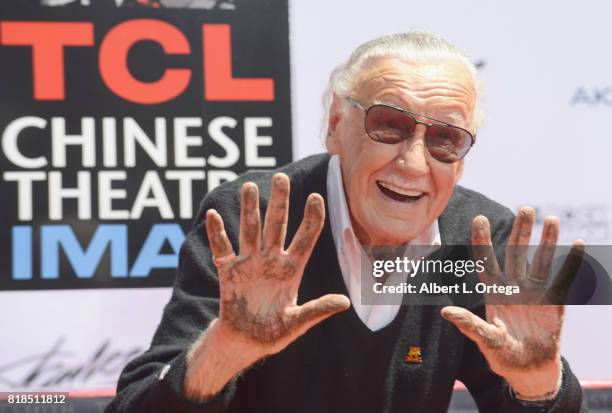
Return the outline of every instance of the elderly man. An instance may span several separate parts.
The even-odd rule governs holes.
[[[474,143],[478,114],[477,73],[469,60],[443,39],[423,32],[385,36],[362,45],[332,74],[326,143],[329,154],[316,155],[272,171],[250,172],[205,196],[197,224],[183,245],[174,293],[148,351],[128,364],[120,378],[117,396],[106,411],[113,412],[446,412],[455,380],[464,382],[482,412],[578,412],[583,399],[578,381],[560,355],[560,335],[564,307],[557,305],[534,307],[487,304],[468,309],[454,306],[370,305],[360,302],[360,260],[363,253],[371,260],[378,246],[394,246],[400,252],[410,245],[528,245],[535,211],[523,207],[516,220],[509,210],[479,194],[456,185],[463,172],[463,158]],[[538,256],[528,275],[524,254],[513,254],[506,259],[505,272],[519,282],[545,280],[551,263]],[[558,219],[546,218],[541,245],[554,247],[559,229]]]

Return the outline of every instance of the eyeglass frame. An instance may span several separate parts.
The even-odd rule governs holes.
[[[369,111],[376,106],[383,106],[391,108],[407,114],[409,116],[415,121],[417,125],[421,124],[427,127],[434,126],[434,124],[420,121],[416,118],[418,117],[430,120],[447,127],[458,129],[467,133],[471,139],[471,143],[468,149],[464,155],[454,163],[464,158],[476,142],[476,136],[466,129],[423,115],[412,112],[405,109],[386,104],[378,103],[365,108],[359,101],[349,96],[343,96],[352,106],[361,110],[364,112],[364,130],[370,139],[372,139],[374,142],[391,145],[401,143],[401,141],[394,143],[389,143],[374,139],[369,133],[367,129],[367,116]],[[440,162],[445,162],[437,160]]]

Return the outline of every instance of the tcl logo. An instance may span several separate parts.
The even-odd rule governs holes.
[[[192,51],[187,38],[177,27],[164,21],[152,19],[134,19],[117,24],[106,33],[100,44],[98,64],[102,80],[113,93],[128,101],[140,104],[158,104],[172,100],[184,92],[191,80],[192,70],[188,68],[166,68],[158,81],[144,82],[132,76],[128,67],[127,58],[133,45],[142,41],[153,41],[159,44],[166,55],[190,55]],[[1,21],[0,26],[0,44],[7,46],[28,47],[32,48],[32,58],[34,99],[46,101],[65,100],[64,49],[68,47],[94,47],[94,25],[90,22]],[[208,101],[274,101],[274,80],[270,78],[233,78],[232,71],[231,29],[229,24],[202,24],[203,46],[203,75],[204,83],[203,98]]]

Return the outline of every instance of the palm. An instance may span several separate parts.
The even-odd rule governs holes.
[[[490,339],[486,339],[484,351],[493,371],[500,373],[511,369],[527,369],[531,366],[550,361],[556,360],[559,350],[559,341],[563,316],[563,306],[543,306],[535,310],[531,305],[486,305],[486,320],[492,326]]]
[[[293,260],[287,256],[268,257],[258,254],[245,257],[239,256],[226,267],[220,270],[220,279],[225,280],[221,285],[221,317],[227,318],[233,326],[246,333],[258,341],[267,342],[274,342],[281,338],[288,330],[283,327],[289,324],[292,317],[296,312],[297,291],[300,277],[295,274],[296,269],[292,268]]]
[[[207,212],[206,225],[211,247],[219,274],[221,301],[219,319],[236,333],[266,348],[269,354],[279,351],[315,324],[349,306],[348,298],[340,295],[327,295],[298,307],[297,294],[303,271],[324,223],[325,211],[321,195],[311,194],[307,200],[303,221],[288,249],[284,250],[289,198],[289,180],[285,174],[276,174],[273,179],[271,196],[265,219],[262,238],[261,232],[258,189],[254,183],[244,183],[242,190],[240,234],[240,254],[235,254],[224,230],[223,221],[214,209]]]
[[[487,284],[501,283],[520,286],[521,292],[517,297],[507,298],[505,302],[491,294],[485,294],[486,312],[486,322],[464,308],[446,306],[442,312],[443,317],[454,323],[462,332],[476,343],[489,363],[492,370],[504,377],[508,378],[539,369],[557,369],[560,361],[560,339],[564,313],[564,298],[580,263],[584,246],[583,241],[576,241],[567,259],[551,285],[546,288],[559,231],[559,220],[551,217],[545,220],[542,238],[531,263],[527,259],[527,250],[535,217],[534,211],[530,208],[523,208],[515,221],[506,251],[505,271],[500,270],[492,247],[488,220],[483,216],[475,217],[472,228],[472,241],[475,258],[486,258],[487,265],[479,278]]]

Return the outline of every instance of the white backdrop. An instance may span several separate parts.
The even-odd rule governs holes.
[[[562,218],[562,238],[584,237],[590,244],[612,244],[612,192],[607,184],[612,174],[608,158],[612,152],[612,133],[607,123],[612,114],[612,55],[607,44],[612,35],[609,17],[612,13],[612,4],[604,1],[585,1],[560,4],[556,1],[441,1],[413,2],[394,0],[291,0],[290,7],[294,159],[324,150],[320,136],[322,113],[321,99],[330,71],[363,41],[383,34],[414,29],[436,32],[446,37],[483,65],[480,70],[485,89],[485,125],[478,133],[478,143],[468,156],[463,183],[514,209],[523,204],[535,206],[543,213],[556,213]],[[170,294],[170,289],[148,289],[0,293],[0,324],[4,331],[0,345],[0,391],[18,388],[108,389],[113,387],[122,363],[133,354],[147,347]],[[609,352],[612,335],[612,307],[574,307],[569,309],[563,339],[563,352],[581,379],[612,379],[612,363]],[[63,308],[84,308],[70,315],[70,323],[59,325],[55,320],[67,318],[56,313],[59,301]],[[20,363],[7,365],[2,355],[9,354]],[[39,311],[21,313],[18,309],[36,305]],[[35,373],[26,386],[26,372]]]

